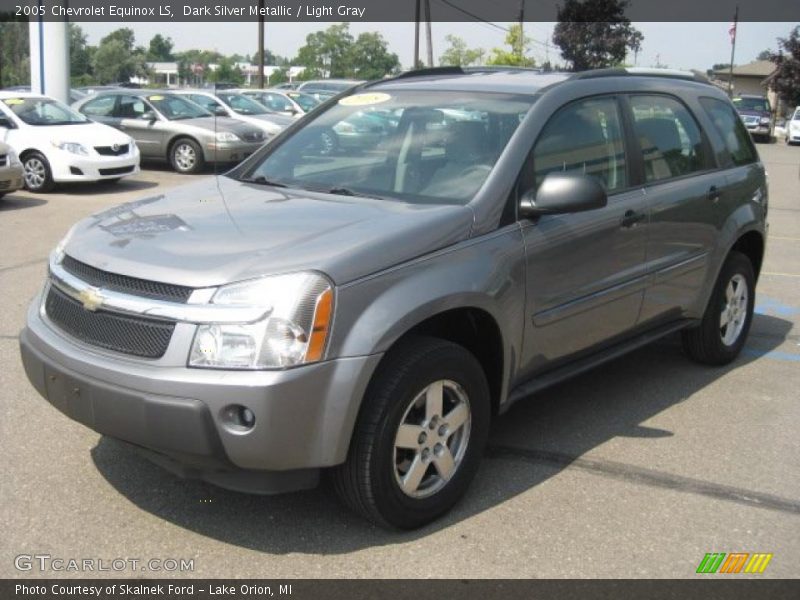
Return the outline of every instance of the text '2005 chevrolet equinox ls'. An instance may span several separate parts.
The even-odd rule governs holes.
[[[78,223],[50,255],[48,281],[31,307],[20,341],[26,373],[37,390],[60,411],[99,432],[129,443],[174,472],[236,490],[270,493],[314,487],[324,471],[347,506],[377,523],[402,528],[418,527],[444,513],[464,494],[477,469],[492,419],[516,400],[669,333],[681,330],[686,354],[700,362],[721,366],[737,357],[749,331],[766,236],[767,192],[765,171],[732,102],[713,86],[680,73],[605,70],[572,75],[450,68],[416,72],[349,90],[300,120],[228,174],[107,210]],[[324,138],[356,113],[384,124],[331,151]]]

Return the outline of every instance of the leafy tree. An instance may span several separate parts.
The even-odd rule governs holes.
[[[221,57],[218,62],[216,70],[208,72],[207,80],[213,82],[220,82],[233,83],[241,86],[245,81],[245,77],[241,70],[235,65],[235,61],[227,57]]]
[[[92,81],[92,58],[95,48],[87,44],[87,36],[83,31],[81,27],[73,23],[69,23],[70,51],[70,74],[73,85],[89,85]]]
[[[771,54],[772,56],[772,51],[768,49],[764,50],[763,50],[757,55],[756,60],[770,60]]]
[[[644,39],[642,34],[632,26],[624,11],[628,4],[628,0],[565,0],[564,6],[559,7],[557,14],[558,22],[554,30],[553,42],[560,47],[562,57],[571,64],[571,68],[576,71],[613,66],[622,63],[625,59],[628,49],[638,52]]]
[[[396,74],[400,69],[399,57],[394,53],[389,52],[387,43],[379,32],[361,33],[349,51],[349,62],[352,67],[352,76],[365,80],[379,79],[390,74]]]
[[[780,97],[789,107],[800,106],[800,26],[796,26],[789,34],[788,38],[778,38],[779,52],[770,54],[770,59],[776,66],[776,72],[771,76],[772,86]]]
[[[174,44],[171,38],[164,38],[161,34],[157,34],[149,41],[149,47],[147,51],[147,60],[150,61],[166,62],[174,60],[173,52]]]
[[[329,77],[346,77],[352,72],[351,55],[351,49],[354,41],[349,29],[349,23],[333,24],[325,30],[312,33],[306,37],[306,44],[300,48],[294,63],[324,73]]]
[[[532,39],[524,35],[522,28],[519,24],[512,24],[505,38],[505,42],[511,49],[507,50],[499,48],[494,48],[487,62],[492,65],[531,67],[536,65],[534,58],[526,56]]]
[[[127,28],[116,30],[102,39],[92,59],[92,68],[96,79],[102,84],[127,81],[134,76],[147,77],[148,71],[145,62],[145,52],[143,48],[134,48],[135,39],[133,31]]]
[[[460,37],[452,34],[448,34],[445,39],[449,45],[440,57],[440,64],[444,66],[467,66],[479,63],[484,54],[484,50],[479,48],[473,49],[469,48],[464,40]]]
[[[274,53],[265,47],[264,52],[264,64],[274,66],[287,66],[291,63],[287,58]],[[251,63],[256,64],[258,61],[258,51],[256,51],[249,59]]]
[[[0,64],[0,87],[30,84],[29,30],[27,20],[14,21],[13,15],[0,15]]]

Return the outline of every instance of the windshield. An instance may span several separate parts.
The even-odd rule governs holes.
[[[179,120],[212,116],[212,114],[197,104],[179,96],[171,94],[159,94],[148,96],[147,99],[163,116],[169,120]]]
[[[740,97],[732,99],[737,110],[745,110],[761,112],[770,112],[769,102],[764,98],[755,98]]]
[[[69,125],[87,123],[89,119],[54,99],[39,97],[27,97],[25,98],[9,98],[2,101],[18,118],[28,125],[41,126]]]
[[[800,121],[800,109],[797,109],[795,113],[794,112],[793,120],[798,121]]]
[[[318,115],[245,172],[242,179],[257,180],[317,191],[401,200],[406,202],[467,204],[488,176],[502,151],[535,99],[527,96],[486,93],[465,95],[461,92],[393,92],[389,93],[373,92],[348,96]]]
[[[298,92],[287,92],[287,96],[296,102],[304,111],[308,112],[310,111],[320,104],[320,103],[317,99],[310,95]]]
[[[218,97],[226,104],[238,114],[247,115],[259,115],[268,114],[269,111],[262,105],[250,98],[241,94],[219,94]]]

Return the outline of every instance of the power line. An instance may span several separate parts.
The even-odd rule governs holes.
[[[499,25],[490,21],[486,20],[479,16],[455,4],[449,0],[437,0],[437,1],[470,17],[476,21],[480,22],[506,32],[511,31],[507,28]]]

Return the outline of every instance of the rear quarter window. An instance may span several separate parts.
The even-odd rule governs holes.
[[[744,165],[757,161],[757,154],[750,136],[740,118],[738,114],[731,105],[724,101],[718,99],[705,97],[699,100],[724,144],[729,155],[734,165]]]

